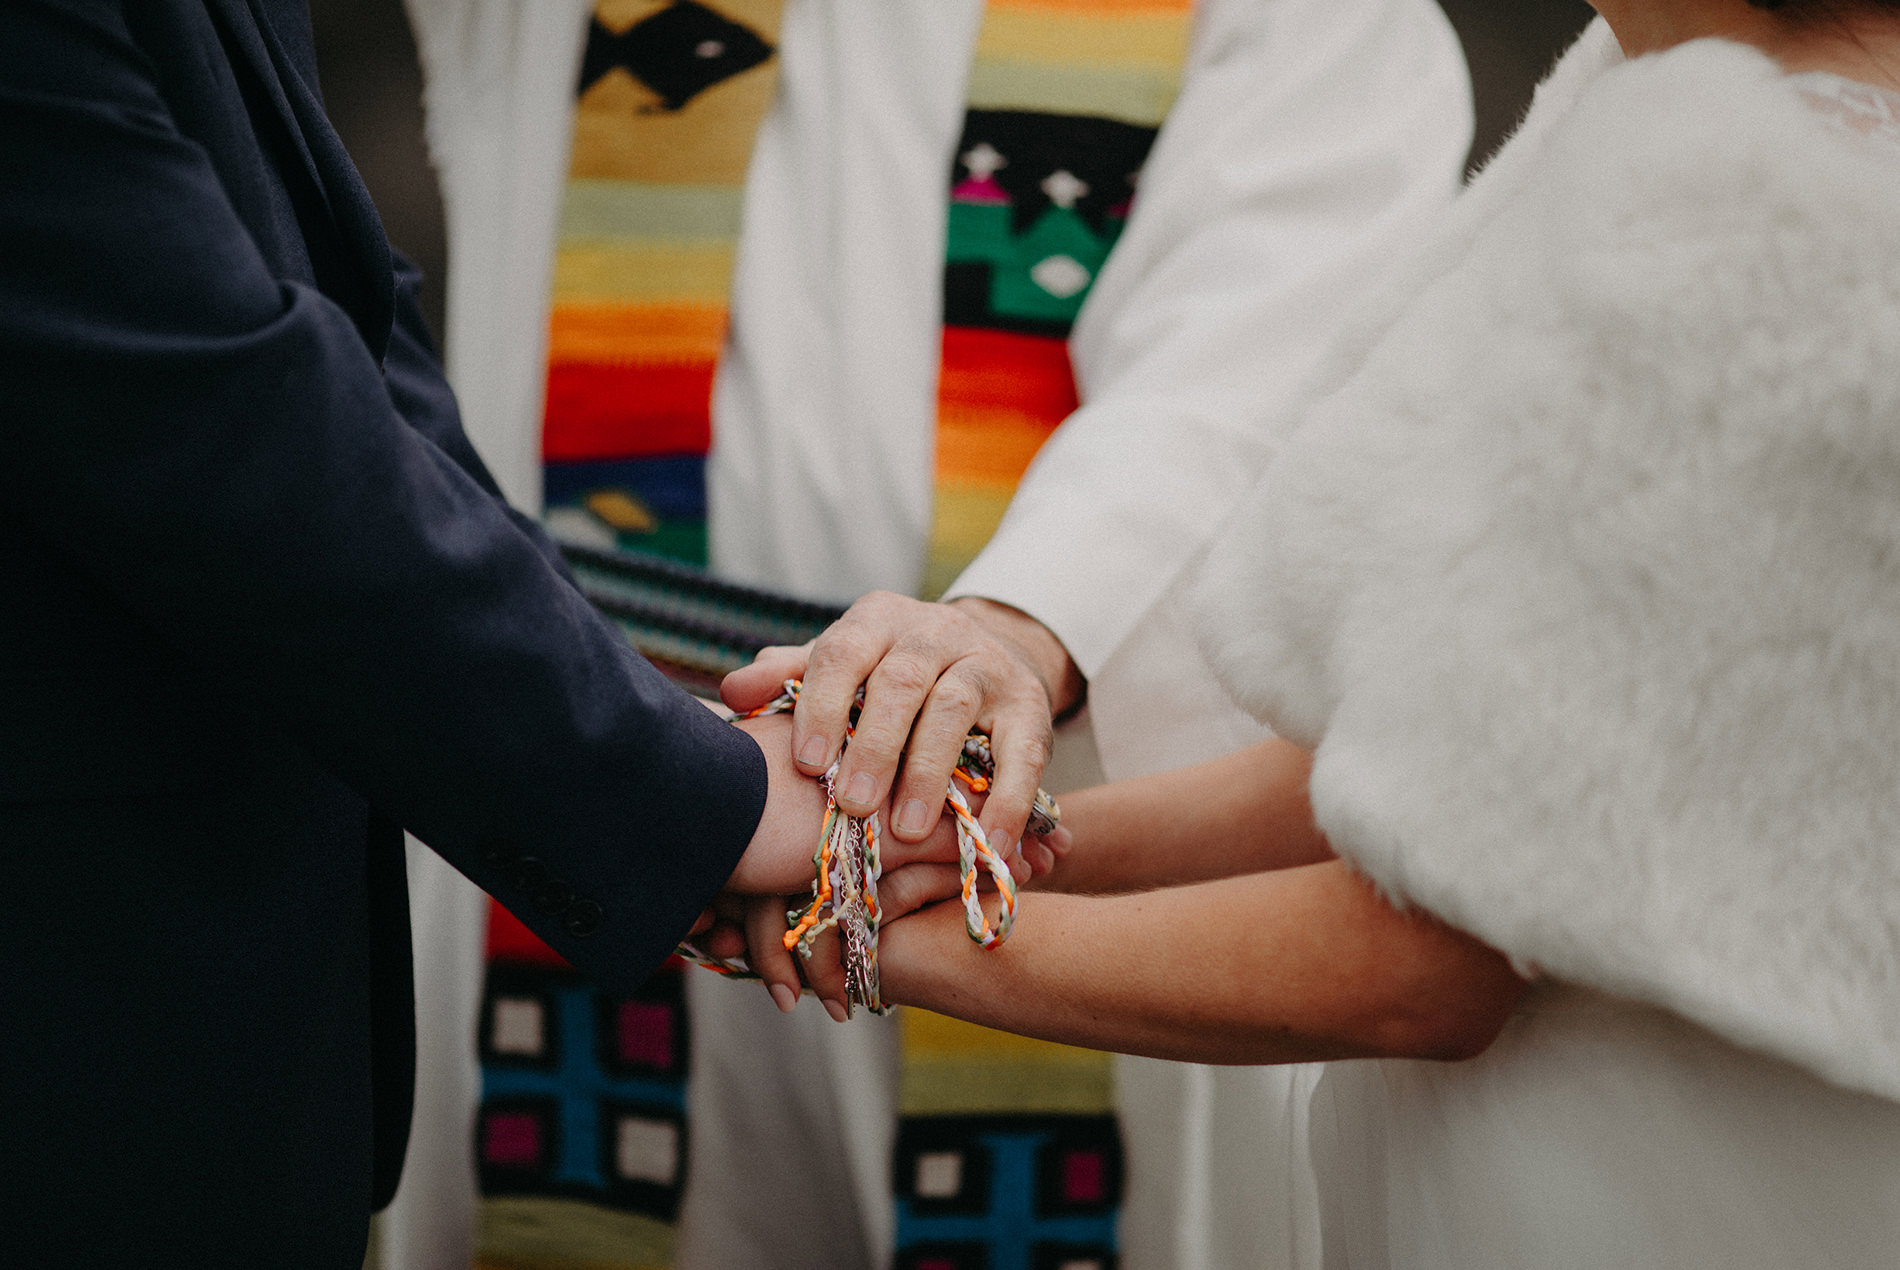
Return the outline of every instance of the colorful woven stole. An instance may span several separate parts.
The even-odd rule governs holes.
[[[641,547],[701,564],[706,560],[704,464],[710,441],[710,387],[725,328],[747,162],[774,89],[781,0],[719,0],[717,9],[685,0],[600,0],[584,59],[569,181],[565,192],[554,281],[544,448],[546,500],[550,509],[579,504],[611,529],[639,537]]]
[[[587,51],[556,269],[544,452],[550,521],[571,534],[702,564],[706,557],[704,473],[712,376],[723,334],[745,166],[773,87],[778,0],[600,0]],[[936,503],[924,593],[938,595],[990,537],[1017,482],[1047,435],[1077,404],[1065,337],[1127,214],[1135,175],[1178,88],[1190,0],[988,0],[971,77],[970,104],[950,188]],[[500,908],[493,909],[479,1043],[485,1084],[475,1143],[485,1203],[478,1265],[488,1270],[665,1267],[685,1172],[687,1019],[677,968],[662,972],[631,1002],[600,994]],[[897,1270],[1104,1270],[1113,1264],[1122,1169],[1107,1056],[1007,1036],[906,1010],[897,1161]],[[584,585],[645,652],[701,686],[766,642],[797,642],[824,611],[605,551],[571,553]]]
[[[923,593],[940,595],[991,538],[1022,475],[1046,438],[1078,405],[1065,337],[1127,218],[1137,176],[1177,90],[1188,37],[1189,0],[990,0],[979,35],[965,124],[951,177],[933,525]],[[1109,1270],[1116,1262],[1116,1222],[1123,1172],[1109,1055],[1012,1037],[921,1011],[901,1010],[903,1058],[894,1178],[897,1206],[895,1270]]]
[[[712,377],[725,329],[746,164],[774,89],[781,0],[717,0],[717,9],[685,0],[599,0],[587,43],[556,259],[543,450],[550,523],[611,544],[619,534],[665,556],[703,565],[706,557],[704,474]],[[477,1040],[484,1082],[474,1144],[483,1196],[477,1263],[481,1270],[661,1270],[670,1265],[686,1165],[687,1018],[680,966],[664,968],[630,1001],[600,992],[497,905],[490,908],[487,975]],[[717,584],[659,560],[616,562],[610,553],[576,553],[569,559],[590,594],[648,655],[703,690],[766,642],[800,642],[821,628],[829,612]]]
[[[923,594],[939,596],[990,539],[1021,476],[1047,436],[1078,405],[1065,339],[1127,216],[1137,174],[1178,88],[1191,8],[1190,0],[992,0],[985,12],[970,81],[970,106],[953,171],[946,252],[945,323],[939,394],[936,500]]]
[[[669,1266],[685,1165],[688,1026],[680,963],[670,963],[629,1000],[600,992],[505,910],[491,905],[487,950],[489,964],[477,1038],[484,1086],[476,1133],[478,1171],[485,1198],[479,1266],[494,1270],[611,1270]],[[708,687],[769,643],[803,642],[837,618],[838,610],[723,582],[699,570],[655,556],[569,545],[564,550],[584,592],[646,655],[689,686]]]

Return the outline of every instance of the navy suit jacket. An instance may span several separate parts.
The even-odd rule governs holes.
[[[660,961],[741,855],[763,808],[766,771],[756,746],[671,686],[584,603],[539,532],[509,511],[464,436],[402,267],[322,110],[302,0],[7,0],[0,4],[0,869],[0,1264],[357,1267],[369,1209],[393,1190],[408,1126],[414,1019],[400,830],[408,829],[509,906],[563,955],[630,989]]]

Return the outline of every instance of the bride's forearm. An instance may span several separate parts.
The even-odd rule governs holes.
[[[986,953],[965,938],[958,905],[940,905],[889,925],[880,939],[884,997],[1012,1032],[1095,1048],[1188,1061],[1253,1064],[1369,1056],[1466,1057],[1487,1046],[1516,1002],[1523,985],[1499,953],[1423,914],[1397,912],[1338,860],[1180,888],[1117,896],[1026,895],[1010,942]]]
[[[1074,834],[1074,846],[1035,887],[1039,890],[1102,894],[1177,885],[1311,863],[1332,856],[1313,819],[1307,792],[1311,756],[1292,744],[1276,739],[1191,767],[1077,791],[1062,797],[1063,821]]]

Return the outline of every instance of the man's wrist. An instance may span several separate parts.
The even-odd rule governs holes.
[[[1085,699],[1087,681],[1059,638],[1036,618],[1013,606],[982,597],[963,596],[949,602],[966,612],[994,635],[1014,647],[1041,680],[1049,697],[1052,714],[1058,717],[1073,714]]]

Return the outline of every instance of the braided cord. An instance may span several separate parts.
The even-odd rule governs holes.
[[[838,808],[834,784],[843,753],[854,737],[857,712],[854,707],[839,757],[820,779],[826,791],[826,810],[814,859],[813,901],[802,910],[788,910],[784,947],[809,960],[817,937],[835,927],[841,934],[848,1000],[880,1014],[889,1012],[880,996],[877,955],[880,916],[876,885],[882,873],[879,817],[851,817]],[[1006,863],[988,841],[959,784],[978,794],[988,791],[996,763],[987,735],[973,731],[966,739],[944,799],[955,821],[966,928],[972,940],[992,950],[1008,939],[1016,914],[1016,885]],[[741,963],[710,956],[689,942],[680,944],[680,956],[727,976],[759,978]],[[728,716],[734,721],[794,710],[802,683],[790,678],[777,698],[753,710]],[[1031,833],[1046,834],[1054,830],[1061,813],[1053,799],[1038,789],[1028,826]],[[1002,901],[998,921],[992,926],[982,906],[978,880],[986,873]]]

